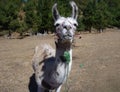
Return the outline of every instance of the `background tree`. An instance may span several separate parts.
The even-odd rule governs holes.
[[[40,17],[38,12],[37,9],[38,6],[36,1],[34,0],[35,1],[31,0],[30,0],[26,3],[25,4],[24,10],[25,12],[25,16],[26,14],[25,20],[28,30],[32,29],[31,30],[31,31],[34,35],[40,28],[41,20],[41,17]]]
[[[112,27],[120,27],[120,21],[119,23],[120,19],[120,0],[104,0],[107,5],[108,5],[108,9],[110,13],[111,17],[111,19],[109,19],[109,26]]]
[[[67,17],[71,15],[72,11],[71,11],[72,9],[70,5],[69,4],[69,0],[0,0],[0,35],[2,31],[7,30],[6,32],[10,33],[15,31],[20,33],[30,32],[34,34],[38,32],[44,33],[44,31],[49,32],[49,31],[54,32],[54,28],[53,26],[54,21],[52,15],[52,7],[54,3],[57,3],[58,5],[58,9],[61,15]],[[78,31],[83,31],[87,30],[90,32],[91,32],[91,28],[94,28],[98,30],[99,32],[108,27],[116,27],[120,28],[120,0],[74,0],[78,6],[79,10],[78,19],[79,26],[78,27]]]
[[[87,30],[89,30],[90,33],[91,31],[91,29],[92,27],[96,29],[100,32],[104,31],[102,30],[108,27],[110,23],[108,22],[112,21],[111,18],[112,20],[111,16],[112,18],[111,14],[108,9],[109,8],[107,4],[104,0],[93,0],[89,2],[84,10],[83,17],[84,15],[84,21],[83,21],[85,25]]]
[[[91,34],[91,28],[93,27],[94,19],[95,7],[95,3],[92,1],[90,1],[87,5],[83,11],[83,22],[85,25],[85,30],[88,30]]]
[[[19,23],[17,17],[17,16],[19,9],[20,4],[19,0],[17,1],[15,0],[13,3],[13,0],[1,0],[0,3],[0,21],[1,29],[6,30],[10,30],[15,31],[18,27],[19,29]],[[9,31],[9,35],[10,33],[12,31]]]
[[[108,27],[109,22],[110,18],[110,12],[108,10],[108,5],[103,1],[105,0],[99,0],[95,1],[97,0],[93,1],[95,2],[95,8],[94,13],[93,17],[94,15],[93,27],[97,29],[99,32],[103,32],[103,28],[104,30],[107,26]]]

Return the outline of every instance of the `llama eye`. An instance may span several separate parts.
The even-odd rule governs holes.
[[[61,24],[56,24],[55,27],[57,27]]]
[[[77,27],[77,24],[74,24],[75,27]]]

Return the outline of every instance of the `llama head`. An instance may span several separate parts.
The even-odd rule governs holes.
[[[71,17],[67,17],[67,18],[60,16],[60,15],[57,9],[57,3],[54,4],[52,9],[53,17],[55,22],[54,25],[56,28],[56,33],[58,37],[58,39],[62,40],[63,41],[67,41],[72,42],[73,38],[74,38],[74,34],[77,26],[78,26],[77,20],[78,14],[78,8],[76,4],[74,3],[76,2],[71,1],[70,4],[72,7],[72,13]]]

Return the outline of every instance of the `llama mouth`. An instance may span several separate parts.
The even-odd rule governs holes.
[[[63,36],[64,40],[72,40],[72,36],[70,35],[65,35]]]

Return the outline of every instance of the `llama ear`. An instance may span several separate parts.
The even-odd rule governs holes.
[[[77,20],[78,14],[78,8],[75,2],[73,1],[71,1],[70,4],[72,7],[72,16],[71,17]]]
[[[55,3],[52,8],[53,17],[55,21],[60,17],[59,13],[57,9],[57,3]]]

